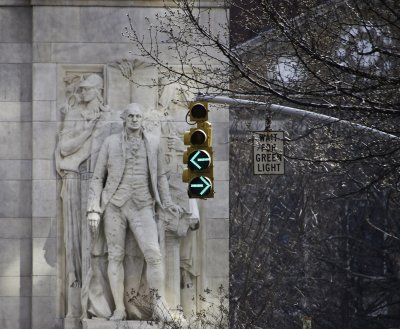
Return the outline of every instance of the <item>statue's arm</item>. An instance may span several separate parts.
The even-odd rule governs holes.
[[[78,132],[74,126],[74,121],[70,118],[66,117],[63,128],[60,135],[60,148],[62,156],[67,156],[72,154],[79,150],[85,142],[91,135],[96,124],[97,120],[90,121],[86,128],[79,132]]]
[[[166,168],[164,160],[165,155],[163,150],[161,146],[158,147],[157,158],[157,186],[163,206],[167,208],[174,204],[173,203],[170,192],[169,185],[166,173]]]
[[[108,151],[109,145],[108,139],[103,144],[100,150],[94,172],[90,183],[88,197],[88,202],[87,213],[96,213],[101,214],[101,195],[107,174]]]

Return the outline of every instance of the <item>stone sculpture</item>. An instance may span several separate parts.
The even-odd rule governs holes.
[[[187,110],[187,100],[190,96],[183,92],[181,86],[176,83],[166,83],[160,82],[165,85],[161,90],[158,102],[158,108],[148,113],[144,124],[147,131],[159,138],[165,152],[164,162],[172,199],[182,210],[179,216],[172,216],[166,211],[160,209],[157,215],[159,219],[160,243],[163,254],[166,271],[166,299],[168,304],[172,306],[171,315],[181,324],[186,323],[182,316],[189,317],[196,312],[196,284],[198,275],[197,238],[196,230],[200,221],[197,203],[194,199],[189,200],[186,186],[182,181],[182,173],[184,166],[182,162],[182,155],[186,148],[183,144],[183,132],[186,126],[179,128],[176,122],[183,118]]]
[[[65,249],[65,274],[61,274],[65,284],[60,289],[61,294],[65,296],[65,304],[60,305],[67,310],[66,317],[68,321],[66,328],[73,327],[82,314],[81,305],[81,293],[82,279],[88,270],[90,258],[86,251],[90,242],[87,235],[86,209],[88,182],[94,167],[100,147],[107,136],[116,131],[120,131],[122,125],[113,118],[113,114],[103,102],[103,79],[98,73],[79,73],[71,71],[67,73],[64,79],[65,87],[65,102],[61,110],[64,116],[55,153],[56,169],[61,178],[60,205],[61,214],[60,223],[62,223]],[[64,264],[60,263],[62,269]]]
[[[181,281],[183,289],[193,289],[193,280],[198,274],[197,265],[195,259],[195,252],[196,236],[194,230],[198,228],[200,218],[197,203],[194,199],[188,199],[186,184],[182,184],[182,172],[185,167],[182,162],[183,151],[187,148],[183,143],[183,135],[186,127],[180,131],[174,122],[183,117],[183,113],[187,112],[187,104],[190,99],[193,99],[188,90],[183,90],[181,85],[174,83],[166,83],[159,98],[159,110],[165,119],[162,126],[161,132],[162,136],[167,138],[167,162],[171,192],[176,203],[186,210],[186,216],[191,229],[181,236],[180,243],[180,265]],[[187,303],[187,299],[184,304],[184,309]]]
[[[154,106],[131,105],[135,108],[147,109],[145,114],[139,110],[142,122],[140,129],[136,131],[142,138],[128,138],[128,117],[121,114],[117,107],[111,112],[103,101],[103,94],[109,95],[110,91],[103,91],[103,80],[100,73],[79,73],[86,70],[73,69],[65,74],[65,103],[61,110],[64,115],[56,151],[57,170],[62,179],[60,219],[64,226],[66,276],[60,291],[66,310],[65,328],[79,328],[79,318],[85,319],[84,323],[94,325],[89,319],[96,318],[118,320],[148,320],[159,319],[163,321],[178,320],[184,322],[183,313],[187,316],[196,311],[196,294],[197,263],[193,251],[197,250],[196,232],[189,229],[198,226],[199,214],[196,202],[189,201],[185,187],[181,182],[183,145],[176,121],[183,116],[184,104],[177,105],[175,98],[183,98],[178,84],[167,84],[157,98],[157,91],[151,90],[143,99],[153,99]],[[101,146],[113,138],[106,138],[117,132],[114,138],[125,136],[113,145],[122,152],[117,157],[113,152],[111,157],[116,159],[122,154],[124,160],[119,171],[121,182],[124,176],[126,160],[133,153],[138,154],[149,158],[147,178],[156,177],[156,188],[153,181],[146,182],[146,176],[133,174],[129,177],[131,185],[117,183],[115,192],[105,204],[103,198],[109,191],[100,184],[97,189],[88,187],[97,163]],[[140,218],[152,218],[151,235],[145,234],[153,239],[152,257],[148,257],[148,251],[143,252],[143,243],[133,229],[127,229],[125,238],[119,234],[118,244],[111,238],[114,228],[106,227],[106,217],[115,218],[112,208],[118,211],[126,210],[144,212]],[[108,167],[105,182],[114,181]],[[155,162],[162,175],[152,175]],[[100,155],[99,168],[105,163]],[[132,93],[131,98],[136,99],[137,93]],[[132,63],[143,69],[144,65]],[[165,152],[153,152],[156,148]],[[186,289],[181,290],[182,281]],[[136,73],[136,66],[131,70]],[[123,127],[121,116],[125,122]]]
[[[93,152],[93,137],[96,126],[102,117],[102,113],[106,111],[101,94],[101,90],[103,87],[103,80],[98,74],[90,74],[84,79],[77,83],[74,81],[69,83],[68,97],[66,104],[63,109],[65,116],[59,138],[59,142],[56,151],[56,162],[57,170],[62,179],[62,188],[61,192],[62,206],[62,210],[64,225],[64,239],[66,251],[66,266],[69,279],[68,278],[70,287],[81,287],[82,279],[82,271],[81,234],[82,230],[81,201],[80,172],[80,166],[87,160],[88,160]]]
[[[146,278],[149,289],[159,295],[150,297],[153,319],[164,321],[171,321],[164,297],[164,277],[157,225],[154,218],[155,206],[164,209],[174,217],[179,217],[180,207],[172,202],[165,170],[163,153],[160,146],[160,140],[146,133],[142,128],[143,114],[140,104],[131,103],[121,116],[124,121],[124,129],[122,133],[112,135],[106,139],[101,149],[90,186],[88,204],[88,222],[93,233],[91,269],[83,287],[83,301],[84,317],[104,317],[113,320],[123,320],[141,311],[128,306],[125,299],[130,280],[140,280],[143,266],[129,265],[126,261],[125,254],[132,252],[133,247],[127,248],[128,238],[125,232],[132,233],[138,249],[143,255],[146,267]],[[104,265],[95,263],[108,252],[108,264],[107,273],[111,291],[101,285],[107,281],[104,277]],[[128,267],[130,268],[129,277],[125,274]],[[140,282],[134,286],[139,290]],[[132,271],[136,273],[136,278],[132,275]]]

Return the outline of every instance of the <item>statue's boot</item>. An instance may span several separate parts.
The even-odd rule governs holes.
[[[110,318],[110,321],[121,321],[126,319],[127,315],[125,309],[116,309],[113,314]]]
[[[173,317],[172,317],[171,313],[162,297],[160,298],[156,298],[158,299],[154,302],[153,309],[153,316],[154,320],[168,323],[173,322]]]

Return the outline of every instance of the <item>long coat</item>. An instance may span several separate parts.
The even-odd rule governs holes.
[[[101,148],[89,189],[88,204],[88,212],[95,211],[93,212],[103,213],[107,205],[116,191],[121,181],[123,174],[126,160],[125,156],[124,137],[124,132],[109,136],[104,142]],[[162,208],[169,206],[172,203],[167,179],[163,162],[163,154],[161,149],[159,140],[145,133],[143,133],[150,177],[150,189],[153,197],[158,205]]]
[[[101,148],[89,189],[88,210],[103,213],[107,205],[116,191],[121,181],[125,167],[124,133],[110,135],[104,142]],[[92,241],[91,252],[91,265],[82,286],[82,318],[92,317],[109,318],[115,307],[112,296],[107,275],[107,248],[103,224],[100,223],[98,234]],[[166,207],[172,203],[163,163],[163,156],[159,140],[144,133],[143,135],[147,156],[151,184],[150,189],[156,203],[161,207]],[[127,232],[126,241],[126,256],[124,262],[125,278],[124,285],[127,292],[133,291],[138,292],[142,289],[146,294],[145,260],[131,232]],[[125,295],[125,306],[129,319],[142,319],[151,318],[151,309],[145,306],[139,307],[134,303],[129,302],[129,296]]]

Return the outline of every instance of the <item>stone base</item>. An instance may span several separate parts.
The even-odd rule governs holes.
[[[75,318],[69,317],[64,319],[64,329],[81,329],[81,325],[80,320],[79,318]]]
[[[161,323],[158,324],[154,322],[140,321],[112,321],[96,319],[82,319],[82,325],[83,329],[157,329],[163,326]]]

